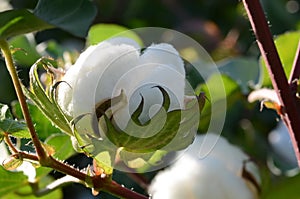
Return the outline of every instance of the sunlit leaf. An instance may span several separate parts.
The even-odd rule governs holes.
[[[270,187],[269,191],[267,192],[263,198],[264,199],[280,199],[285,198],[294,199],[298,199],[300,194],[300,190],[298,184],[299,186],[300,180],[300,175],[296,175],[298,176],[288,178],[288,177],[279,182],[274,185]]]
[[[65,160],[75,154],[75,152],[72,146],[72,144],[69,136],[64,134],[53,134],[45,140],[45,144],[49,147],[51,147],[54,151],[53,157],[57,158],[60,160]],[[44,177],[52,171],[52,169],[51,168],[43,167],[38,167],[36,170],[36,178],[38,178],[39,179]]]
[[[287,76],[288,79],[293,65],[293,64],[297,49],[298,44],[300,37],[300,31],[295,31],[297,32],[288,32],[279,36],[275,38],[275,44],[279,54],[281,61],[283,65],[286,76]],[[263,81],[263,86],[267,87],[272,85],[271,80],[262,57],[260,59],[260,64],[262,65],[264,78]]]
[[[136,41],[137,43],[142,44],[142,42],[138,35],[134,32],[122,26],[114,24],[96,24],[91,27],[88,33],[88,37],[87,38],[88,45],[94,45],[105,40],[118,35],[118,36],[127,37],[132,39]]]
[[[14,37],[9,40],[9,44],[10,44],[13,51],[14,51],[13,56],[14,60],[18,65],[27,66],[31,66],[37,60],[42,56],[37,52],[36,47],[36,45],[33,39],[34,36],[33,35],[27,36],[23,35],[19,35],[19,36]],[[29,37],[31,36],[32,38],[30,39]]]
[[[70,141],[70,136],[63,134],[55,134],[51,136],[46,140],[45,139],[45,143],[53,147],[54,148],[54,152],[53,156],[61,160],[64,160],[75,154],[75,152],[72,146],[71,139]]]
[[[201,113],[200,123],[199,130],[202,132],[206,132],[207,129],[210,123],[212,118],[211,117],[212,115],[211,110],[212,106],[218,107],[220,102],[221,103],[225,100],[226,100],[227,106],[226,110],[230,112],[231,108],[236,108],[237,102],[240,101],[241,103],[242,95],[240,88],[240,87],[236,82],[226,75],[222,75],[221,77],[224,85],[224,88],[215,83],[220,78],[218,74],[215,74],[210,77],[206,83],[206,84],[200,84],[196,90],[196,93],[204,92],[205,94],[208,99]],[[222,108],[220,109],[215,109],[214,115],[222,115],[224,110]],[[212,100],[212,95],[214,100],[213,102]],[[214,116],[217,117],[219,116]]]
[[[0,39],[4,39],[23,34],[36,31],[52,28],[53,26],[42,20],[37,17],[33,14],[27,10],[23,9],[19,10],[11,10],[0,13]]]
[[[5,195],[5,199],[61,199],[63,198],[63,194],[61,189],[57,189],[43,196],[38,197],[31,194],[29,193],[32,193],[32,190],[30,186],[29,185],[18,188],[16,191],[18,192],[13,192],[7,195]],[[47,177],[43,177],[39,182],[39,185],[41,188],[52,182],[54,180],[49,176],[45,176]]]

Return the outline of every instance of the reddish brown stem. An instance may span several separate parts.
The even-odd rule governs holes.
[[[148,179],[140,173],[136,173],[136,170],[133,169],[128,167],[123,161],[117,161],[116,164],[117,164],[128,173],[126,174],[131,177],[131,179],[135,181],[141,188],[146,189],[147,189],[150,183]]]
[[[300,144],[300,115],[298,109],[296,105],[295,97],[293,96],[286,77],[283,68],[270,31],[261,5],[260,4],[259,0],[243,0],[244,5],[248,15],[251,25],[256,37],[259,48],[264,59],[274,88],[285,111],[286,112],[281,115],[289,130],[290,135],[296,156],[298,161],[298,165],[300,166],[300,156],[299,152]]]
[[[18,152],[19,156],[20,156],[24,159],[26,159],[36,161],[38,162],[39,160],[37,155],[36,157],[36,155],[23,152],[19,151],[21,152]]]
[[[19,152],[15,147],[10,138],[8,133],[4,133],[4,140],[8,146],[11,152],[12,151],[14,153],[18,153]]]
[[[133,190],[128,189],[123,186],[122,186],[114,181],[112,181],[109,185],[105,187],[105,190],[111,193],[116,194],[116,196],[121,197],[125,199],[147,199],[150,198],[143,195],[133,191]]]
[[[290,74],[289,81],[290,86],[293,92],[295,93],[297,89],[297,82],[294,80],[298,80],[300,76],[300,41],[299,39],[298,46],[298,47],[295,57],[292,69]]]
[[[17,155],[22,158],[36,161],[39,161],[38,157],[35,155],[23,152],[24,151],[19,151],[14,145],[11,140],[8,133],[4,133],[4,138],[5,142],[9,147],[12,153],[16,154]]]

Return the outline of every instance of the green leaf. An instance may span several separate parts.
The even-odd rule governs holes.
[[[37,106],[36,106],[31,103],[27,103],[28,109],[29,107],[29,112],[33,121],[33,122],[35,125],[35,129],[38,134],[40,139],[44,140],[53,134],[60,132],[60,130],[54,126],[48,118],[44,116],[44,114],[39,110]],[[14,102],[12,105],[14,114],[19,118],[23,118],[22,112],[21,109],[19,102]]]
[[[300,31],[296,31],[294,32],[288,32],[279,36],[275,39],[275,44],[279,54],[281,62],[282,62],[285,73],[288,79],[293,65],[294,60],[297,50],[298,43],[300,38]],[[268,72],[266,68],[265,63],[262,57],[260,59],[260,63],[262,66],[264,78],[263,79],[263,85],[264,87],[268,87],[272,86],[271,80],[269,76]]]
[[[17,120],[13,119],[12,115],[9,110],[9,107],[6,105],[0,104],[0,137],[3,136],[3,133],[8,133],[14,136],[14,137],[23,138],[30,138],[30,134],[25,123]]]
[[[138,44],[142,45],[143,43],[139,36],[134,32],[122,26],[114,24],[96,24],[91,27],[88,33],[87,41],[88,45],[94,45],[99,43],[112,37],[118,36],[131,38],[131,39],[135,40]]]
[[[15,37],[14,37],[9,40],[9,44],[10,44],[12,48],[17,48],[13,54],[14,62],[15,60],[18,65],[27,66],[31,66],[37,60],[42,56],[37,52],[35,43],[32,35],[20,35]],[[29,39],[30,36],[32,37],[32,39]]]
[[[261,70],[259,65],[256,59],[247,58],[239,57],[240,58],[236,58],[228,59],[224,61],[218,63],[219,71],[223,74],[225,74],[235,81],[240,86],[242,91],[245,95],[249,93],[249,87],[252,88],[260,87],[261,86],[262,78],[263,78]]]
[[[54,151],[53,157],[57,158],[60,160],[65,160],[75,154],[71,141],[69,136],[64,134],[54,134],[49,137],[45,141],[46,146],[48,146],[53,147]],[[44,177],[52,171],[52,169],[47,167],[40,167],[36,169],[36,178],[39,179]]]
[[[15,191],[27,184],[27,176],[24,175],[23,172],[12,172],[5,170],[1,165],[0,167],[0,197],[3,198],[4,198],[5,195],[13,191]]]
[[[242,100],[243,96],[241,92],[240,87],[236,82],[226,75],[221,76],[224,87],[223,87],[215,83],[220,81],[220,77],[218,74],[214,74],[207,80],[206,84],[202,84],[197,87],[196,92],[197,94],[201,92],[205,93],[206,97],[208,98],[207,102],[201,112],[201,119],[200,117],[201,124],[199,127],[200,132],[206,132],[210,124],[212,115],[211,110],[214,105],[214,114],[216,118],[223,115],[223,111],[230,111],[231,108],[236,106],[236,103]],[[223,104],[224,100],[226,100],[226,110],[225,107],[215,108]]]
[[[37,197],[32,194],[28,194],[30,195],[27,194],[32,192],[31,186],[30,188],[29,184],[28,186],[21,187],[16,190],[18,192],[16,193],[13,192],[5,196],[4,199],[61,199],[63,198],[63,194],[61,189],[57,189],[43,196],[39,197]],[[44,187],[48,184],[52,182],[54,180],[49,176],[45,176],[47,177],[43,177],[39,182],[39,186],[41,187]]]
[[[36,31],[52,28],[53,26],[40,19],[33,14],[27,10],[23,9],[19,10],[11,10],[0,13],[0,39],[6,39],[14,36],[23,34]]]
[[[14,36],[21,35],[26,33],[48,29],[56,26],[75,35],[75,36],[84,37],[86,36],[90,25],[96,15],[96,8],[90,1],[86,0],[76,0],[78,1],[68,0],[61,1],[59,0],[40,0],[37,6],[34,10],[34,14],[25,9],[17,10],[11,10],[0,13],[0,39],[6,39]]]
[[[63,0],[65,1],[57,0],[39,0],[38,4],[34,10],[34,14],[38,17],[51,24],[62,29],[71,33],[79,37],[86,37],[89,27],[97,13],[96,7],[93,5],[91,1],[87,0]]]
[[[298,199],[300,194],[299,184],[300,182],[300,175],[298,174],[297,176],[291,177],[287,177],[281,181],[274,185],[270,187],[269,191],[266,193],[264,199],[280,199],[285,198],[294,199]]]
[[[53,155],[56,159],[57,158],[61,160],[64,160],[70,157],[75,154],[70,137],[70,136],[63,134],[55,134],[51,136],[46,140],[45,139],[45,144],[52,146],[54,148],[55,152]]]

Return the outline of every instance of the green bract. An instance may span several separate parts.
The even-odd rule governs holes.
[[[39,79],[38,72],[38,67],[41,66],[46,67],[44,68],[50,67],[48,62],[44,59],[40,59],[32,66],[29,74],[30,78],[30,90],[26,89],[28,88],[23,87],[23,90],[27,97],[32,100],[35,105],[39,108],[44,115],[60,129],[64,132],[72,136],[72,132],[69,120],[63,112],[62,112],[55,99],[55,89],[59,83],[56,84],[50,87],[48,91],[45,90],[42,85]]]

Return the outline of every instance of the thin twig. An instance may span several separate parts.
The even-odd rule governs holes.
[[[20,151],[15,147],[10,138],[8,133],[4,133],[4,139],[5,143],[9,146],[9,148],[13,154],[14,155],[16,155],[22,158],[22,159],[26,159],[35,161],[39,161],[38,156],[37,156],[33,154],[26,153],[22,151]]]
[[[4,140],[7,144],[11,152],[16,153],[18,153],[19,152],[14,145],[11,140],[8,133],[4,133]]]
[[[277,94],[281,104],[284,108],[285,112],[281,116],[285,122],[289,130],[290,135],[296,156],[298,161],[298,165],[300,166],[300,155],[299,151],[300,145],[300,115],[298,109],[296,105],[295,97],[293,96],[286,77],[283,68],[270,31],[262,8],[260,4],[259,0],[243,0],[244,5],[246,10],[253,30],[257,39],[258,46],[265,61],[274,88]]]
[[[38,155],[39,159],[43,160],[47,158],[48,154],[46,153],[39,140],[36,132],[31,118],[30,115],[24,94],[21,87],[20,81],[18,77],[11,53],[8,43],[4,40],[0,40],[0,47],[3,55],[5,59],[6,65],[12,79],[18,99],[19,100],[23,115],[31,135],[32,141],[35,147],[35,149]]]
[[[300,76],[300,41],[299,39],[297,51],[295,57],[292,69],[290,74],[289,81],[290,86],[292,91],[295,93],[297,89],[297,81],[294,80],[298,80]]]
[[[114,181],[113,181],[107,186],[106,186],[104,190],[105,190],[113,194],[113,195],[127,199],[149,199],[149,197],[143,195],[133,191],[133,190],[125,188],[127,187],[122,186]]]
[[[136,170],[133,169],[127,166],[124,162],[119,159],[120,160],[117,160],[115,164],[118,166],[122,167],[128,176],[130,176],[132,180],[133,180],[142,188],[147,190],[150,184],[149,180],[143,175],[141,173],[137,173]]]

